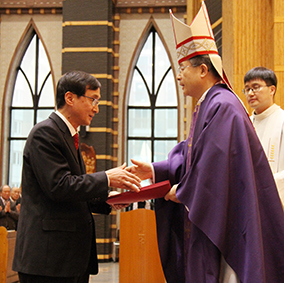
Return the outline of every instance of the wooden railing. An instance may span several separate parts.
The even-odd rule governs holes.
[[[15,244],[16,236],[16,231],[7,231],[5,227],[0,227],[0,282],[3,283],[10,283],[19,282],[17,272],[13,271],[12,269],[12,265],[14,253]]]

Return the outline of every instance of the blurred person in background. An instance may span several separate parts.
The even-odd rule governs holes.
[[[19,213],[17,210],[16,206],[11,205],[10,194],[11,196],[11,189],[9,185],[3,185],[2,188],[2,195],[0,198],[0,205],[1,209],[0,214],[0,226],[3,226],[7,228],[7,230],[16,230],[18,218],[19,218]]]

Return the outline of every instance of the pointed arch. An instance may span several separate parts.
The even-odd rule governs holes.
[[[8,71],[4,91],[4,97],[2,107],[2,126],[3,132],[1,146],[3,168],[2,169],[2,182],[20,186],[20,173],[17,173],[17,181],[10,180],[11,170],[13,170],[21,172],[22,156],[23,148],[28,134],[32,127],[39,121],[45,118],[54,110],[55,104],[55,85],[54,74],[49,54],[39,31],[33,19],[31,19],[21,37],[13,55]],[[14,159],[16,165],[14,169],[11,166]],[[32,56],[31,59],[27,56]]]
[[[125,129],[127,162],[129,163],[131,158],[138,158],[144,161],[151,162],[165,159],[170,149],[177,143],[178,135],[178,110],[179,104],[177,83],[175,79],[175,73],[173,61],[166,43],[153,17],[151,17],[146,26],[134,51],[128,71],[124,96],[124,121]]]
[[[132,80],[134,73],[134,68],[135,66],[142,49],[147,39],[150,32],[151,28],[155,29],[162,43],[170,62],[172,69],[174,77],[176,77],[176,70],[172,67],[174,67],[174,63],[171,54],[164,38],[156,22],[153,17],[152,15],[144,29],[133,53],[128,70],[127,74],[126,81],[124,96],[124,102],[126,107],[129,100],[130,88],[130,83],[128,83]],[[175,79],[175,87],[177,90],[178,86],[177,81]],[[178,103],[178,108],[179,106],[179,101]],[[178,95],[177,91],[176,94]]]

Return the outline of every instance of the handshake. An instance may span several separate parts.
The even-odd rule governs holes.
[[[105,171],[109,179],[109,186],[117,188],[125,189],[131,192],[140,192],[141,186],[141,181],[144,180],[153,178],[153,169],[151,164],[146,162],[142,162],[131,159],[133,165],[126,168],[126,162],[121,166]],[[143,190],[143,197],[147,197],[144,199],[150,199],[164,197],[166,201],[171,200],[180,203],[176,197],[176,193],[177,185],[174,185],[171,189],[169,182],[161,184],[163,185],[159,187],[159,191],[155,192],[155,193]],[[109,193],[109,197],[114,202],[108,201],[114,209],[121,209],[128,206],[131,203],[117,203],[117,200],[115,200],[115,196],[120,193],[116,191],[112,191]],[[136,196],[131,196],[128,200],[140,197]],[[130,194],[126,192],[127,196],[130,196]],[[154,186],[153,189],[157,189]],[[137,199],[133,201],[138,201]]]
[[[150,163],[142,162],[131,159],[131,160],[134,165],[129,167],[126,167],[126,163],[120,166],[106,171],[109,181],[109,186],[112,187],[124,189],[135,192],[139,192],[139,191],[141,187],[141,181],[144,180],[154,177],[152,175],[152,166]]]
[[[129,191],[135,192],[139,192],[141,187],[141,181],[147,179],[152,178],[152,167],[150,163],[136,161],[132,159],[131,160],[134,165],[126,168],[126,163],[120,166],[106,171],[108,178],[110,187],[125,189]],[[125,203],[121,204],[111,204],[112,207],[117,210],[129,206],[130,203]],[[112,191],[109,193],[109,197],[110,197],[120,193],[116,191]]]

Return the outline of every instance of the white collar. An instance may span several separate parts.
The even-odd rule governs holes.
[[[205,99],[208,92],[212,87],[218,84],[222,84],[222,81],[219,81],[217,82],[211,87],[205,91],[198,101],[197,104],[201,104]]]
[[[272,114],[281,107],[279,106],[274,103],[273,105],[272,105],[264,111],[262,113],[258,114],[254,113],[256,112],[254,110],[252,114],[254,120],[260,121],[268,117]]]
[[[56,110],[55,114],[56,114],[64,121],[68,128],[72,137],[78,132],[72,125],[64,115],[57,110]]]

